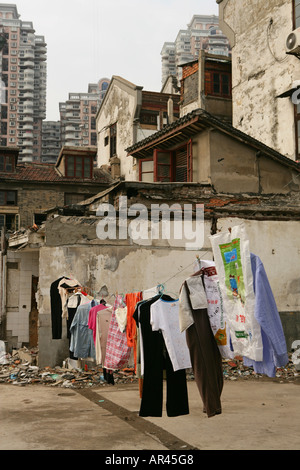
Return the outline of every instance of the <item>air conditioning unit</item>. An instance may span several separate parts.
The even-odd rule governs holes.
[[[291,54],[300,54],[300,28],[297,28],[297,29],[290,33],[287,38],[286,41],[286,53]]]

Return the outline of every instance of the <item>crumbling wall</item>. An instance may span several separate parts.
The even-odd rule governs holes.
[[[295,160],[295,147],[294,106],[289,98],[279,99],[275,97],[291,88],[293,81],[299,79],[300,73],[300,62],[295,56],[285,55],[285,44],[288,34],[293,31],[292,13],[293,7],[291,0],[274,0],[266,2],[265,0],[224,0],[220,5],[221,27],[225,21],[224,33],[228,34],[232,47],[233,125],[244,132],[291,158]]]
[[[225,231],[237,224],[245,223],[246,230],[250,241],[250,250],[261,258],[266,270],[285,329],[288,349],[290,350],[292,342],[297,339],[298,331],[290,326],[297,323],[300,317],[300,279],[298,270],[300,254],[298,239],[300,221],[257,220],[240,217],[219,216],[215,219],[206,219],[204,226],[204,241],[202,250],[188,250],[173,241],[160,239],[143,246],[133,243],[129,240],[103,241],[93,237],[94,225],[87,220],[79,218],[75,226],[73,218],[56,218],[50,226],[51,242],[40,250],[40,270],[38,299],[39,315],[39,363],[40,367],[59,365],[68,355],[68,341],[66,337],[66,326],[64,322],[63,336],[61,340],[53,340],[51,336],[50,288],[53,281],[64,275],[75,278],[95,297],[101,299],[103,295],[109,303],[114,301],[114,294],[143,290],[153,287],[160,283],[165,284],[166,290],[174,295],[178,294],[183,281],[194,272],[196,256],[206,259],[212,259],[212,251],[208,236],[217,231]],[[83,238],[84,226],[87,227],[88,238]],[[216,208],[217,202],[211,201],[212,206]],[[72,244],[68,236],[71,232]],[[76,230],[78,237],[76,241]]]

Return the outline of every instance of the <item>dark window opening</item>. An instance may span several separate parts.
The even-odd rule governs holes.
[[[112,158],[115,154],[116,156],[117,142],[117,128],[116,124],[115,124],[110,127],[110,158]]]
[[[37,225],[41,225],[42,223],[46,221],[47,217],[47,215],[45,214],[34,214],[34,223]]]
[[[12,214],[0,214],[0,230],[5,227],[6,230],[11,231],[15,231],[19,229],[18,224],[19,226],[18,222],[19,218],[18,215]]]
[[[300,0],[294,0],[293,17],[294,15],[294,29],[296,29],[300,27]]]

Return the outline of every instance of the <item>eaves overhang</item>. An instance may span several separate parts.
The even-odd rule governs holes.
[[[280,163],[290,167],[299,172],[300,172],[300,164],[271,148],[254,138],[234,127],[230,124],[201,109],[197,109],[180,118],[170,125],[166,126],[161,130],[140,141],[126,149],[127,155],[138,159],[141,158],[153,157],[153,149],[166,149],[171,150],[182,143],[186,142],[194,136],[205,130],[216,130],[223,134],[227,135],[233,139],[246,145],[256,151],[258,156],[263,155],[268,157]]]

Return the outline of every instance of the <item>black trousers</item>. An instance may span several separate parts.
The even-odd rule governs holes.
[[[194,324],[187,329],[186,334],[187,343],[190,353],[191,361],[196,384],[203,402],[204,409],[208,417],[212,417],[222,412],[221,401],[221,395],[223,387],[223,379],[222,358],[220,353],[209,322],[208,314],[206,309],[193,310]]]
[[[166,383],[167,387],[166,394],[166,408],[167,416],[172,417],[189,414],[187,385],[185,370],[174,371],[164,340],[162,333],[158,331],[153,331],[150,322],[150,306],[156,299],[143,303],[140,308],[140,326],[143,340],[144,362],[144,375],[142,397],[139,415],[143,417],[151,416],[158,417],[162,417],[163,405],[163,389],[164,369],[166,372]]]

